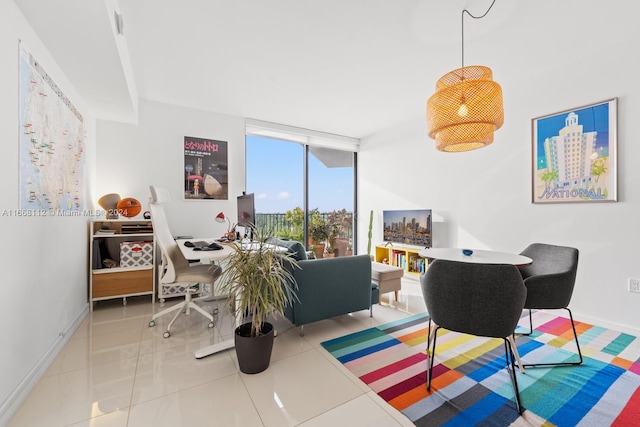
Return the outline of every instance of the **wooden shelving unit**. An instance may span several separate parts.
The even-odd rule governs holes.
[[[92,221],[90,225],[89,292],[90,309],[93,310],[94,302],[107,299],[122,298],[125,306],[127,296],[149,295],[154,296],[155,292],[155,273],[154,269],[155,249],[152,224],[150,220],[124,220],[100,220]]]
[[[375,261],[399,267],[403,269],[406,275],[407,274],[416,276],[427,269],[427,260],[419,255],[421,248],[401,246],[399,245],[390,245],[386,246],[382,245],[376,245],[375,250]]]

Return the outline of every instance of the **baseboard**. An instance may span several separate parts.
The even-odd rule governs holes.
[[[575,321],[580,322],[586,323],[591,325],[595,325],[609,329],[621,332],[640,337],[640,329],[617,323],[608,321],[607,320],[586,315],[572,310],[573,317]],[[564,310],[559,310],[558,313],[564,317],[568,317],[568,313]],[[565,311],[563,312],[567,314],[561,314],[560,311]]]
[[[43,355],[20,383],[0,406],[0,426],[6,425],[46,371],[84,319],[89,314],[89,305],[87,304],[70,323],[58,336],[47,351]]]

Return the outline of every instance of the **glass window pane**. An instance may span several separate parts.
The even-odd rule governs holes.
[[[313,213],[318,213],[326,223],[327,231],[327,236],[322,240],[315,242],[317,246],[325,243],[324,255],[315,246],[316,256],[338,256],[352,255],[353,243],[354,180],[353,152],[313,146],[309,148],[309,164],[308,168],[309,190],[308,196],[310,213],[309,220],[311,235],[311,227],[320,219]]]
[[[304,148],[301,144],[258,136],[246,135],[246,193],[255,193],[256,226],[260,227],[264,225],[276,236],[302,241],[303,237],[304,218],[302,213],[304,184],[303,168]],[[286,212],[290,212],[291,222],[286,220]]]

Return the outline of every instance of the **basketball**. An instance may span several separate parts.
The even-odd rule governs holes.
[[[119,214],[125,217],[129,218],[134,217],[140,213],[142,209],[142,207],[140,203],[137,199],[133,198],[124,198],[118,202],[117,206],[117,210]]]

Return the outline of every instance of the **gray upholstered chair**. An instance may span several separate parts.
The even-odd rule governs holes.
[[[534,263],[521,267],[520,271],[527,289],[527,296],[524,307],[529,313],[530,332],[521,335],[529,335],[533,332],[532,309],[566,309],[569,315],[578,352],[579,360],[569,362],[524,364],[525,367],[567,365],[580,365],[583,360],[572,314],[568,307],[573,293],[577,271],[579,251],[575,248],[539,243],[533,243],[520,253],[532,259]]]
[[[420,277],[422,291],[430,318],[428,351],[427,389],[430,390],[438,329],[442,328],[452,331],[484,337],[501,338],[504,342],[506,364],[514,390],[517,413],[522,413],[515,367],[513,332],[522,313],[526,296],[526,289],[517,267],[503,264],[479,264],[439,260],[435,260]],[[432,331],[431,322],[435,324]]]

